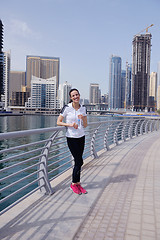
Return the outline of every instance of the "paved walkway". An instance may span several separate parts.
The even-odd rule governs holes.
[[[98,158],[91,161],[86,164],[82,173],[82,179],[83,185],[88,190],[88,194],[79,196],[72,193],[69,189],[71,171],[67,172],[58,182],[51,182],[56,192],[51,196],[41,196],[40,193],[36,193],[13,208],[0,217],[0,240],[58,240],[62,239],[69,240],[92,240],[90,239],[99,240],[160,240],[160,131],[141,136],[125,142],[109,151],[101,154]]]

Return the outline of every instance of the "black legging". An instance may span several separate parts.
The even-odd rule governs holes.
[[[72,177],[72,182],[75,183],[80,182],[80,177],[81,167],[83,164],[83,159],[82,157],[84,149],[85,140],[85,136],[84,136],[80,138],[73,138],[67,137],[67,140],[68,146],[74,158],[75,165],[74,166]]]

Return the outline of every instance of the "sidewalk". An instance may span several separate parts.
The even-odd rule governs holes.
[[[80,196],[72,193],[69,189],[71,178],[71,170],[61,177],[59,183],[55,181],[51,183],[55,193],[51,196],[43,196],[38,192],[34,194],[1,216],[0,221],[0,239],[3,240],[58,240],[62,239],[69,240],[88,240],[92,239],[119,240],[141,240],[156,240],[160,239],[160,153],[160,131],[141,136],[125,142],[109,151],[101,154],[98,158],[93,160],[85,165],[82,174],[82,186],[86,187],[88,194]]]
[[[118,166],[107,184],[104,188],[102,193],[98,200],[92,208],[75,238],[80,240],[83,239],[88,240],[93,239],[102,240],[100,239],[111,240],[159,240],[160,238],[160,133],[155,133],[148,136],[147,138],[143,137],[135,140],[132,148],[125,155],[121,156],[121,160],[117,162]],[[141,139],[141,141],[137,141]]]

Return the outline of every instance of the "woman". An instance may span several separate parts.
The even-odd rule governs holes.
[[[87,191],[81,186],[80,181],[81,166],[83,165],[83,160],[82,156],[83,154],[85,141],[85,137],[84,128],[87,127],[87,118],[86,109],[85,107],[80,105],[79,100],[80,102],[80,94],[78,90],[74,88],[70,90],[69,95],[71,100],[69,104],[64,106],[58,118],[57,123],[58,126],[66,126],[67,128],[66,134],[68,147],[74,158],[74,166],[72,176],[72,182],[70,186],[70,188],[74,193],[78,194],[87,193]],[[64,118],[66,118],[66,122],[62,122]]]

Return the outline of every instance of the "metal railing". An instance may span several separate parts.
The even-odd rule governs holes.
[[[1,148],[0,153],[0,173],[1,177],[0,182],[0,196],[1,214],[9,209],[36,191],[39,190],[45,194],[51,195],[53,192],[50,182],[58,176],[62,174],[70,168],[72,167],[72,157],[68,149],[65,136],[66,127],[52,127],[54,128],[49,128],[12,132],[4,133],[0,134],[0,144]],[[103,149],[107,150],[131,138],[157,130],[160,128],[160,119],[148,119],[139,117],[135,118],[89,123],[87,128],[85,130],[86,137],[84,155],[84,160],[91,155],[93,159],[98,157],[98,152]]]

